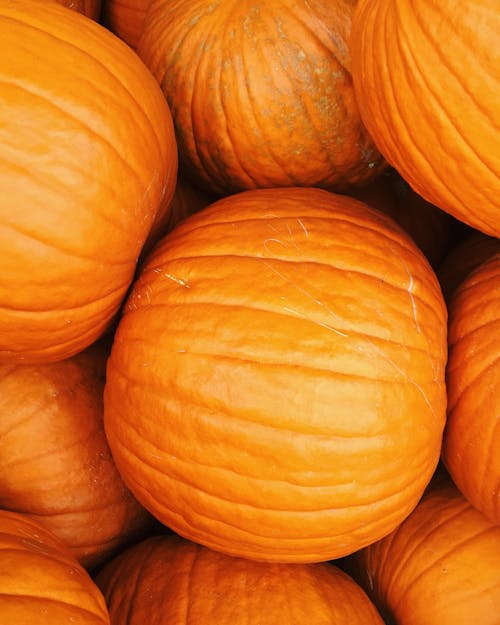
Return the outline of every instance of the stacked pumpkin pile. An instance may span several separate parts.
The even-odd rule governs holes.
[[[500,15],[496,0],[251,0],[108,0],[98,25],[99,4],[24,0],[0,0],[0,264],[0,622],[8,624],[270,623],[418,625],[500,623],[500,89],[498,80]]]

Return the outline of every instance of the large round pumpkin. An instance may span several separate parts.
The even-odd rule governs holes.
[[[382,619],[362,589],[349,577],[335,566],[323,563],[298,565],[254,562],[221,554],[172,535],[151,538],[133,547],[105,566],[96,579],[106,599],[113,625],[142,625],[153,622],[157,625],[204,625],[209,624],[226,625],[293,625],[306,622],[310,625],[383,625]]]
[[[438,462],[445,417],[446,312],[437,279],[419,249],[391,219],[356,200],[317,189],[290,188],[248,191],[216,202],[178,225],[155,249],[134,286],[117,330],[108,366],[105,393],[105,430],[121,475],[141,502],[159,519],[185,537],[230,554],[273,561],[316,561],[344,555],[390,532],[416,505]]]
[[[356,554],[356,576],[380,610],[387,623],[401,625],[470,625],[475,622],[484,625],[498,625],[500,612],[500,527],[493,524],[468,503],[453,486],[443,481],[433,487],[414,511],[395,532]]]
[[[74,555],[87,567],[92,567],[108,558],[118,549],[151,525],[151,518],[132,496],[121,480],[110,454],[102,424],[102,398],[107,350],[99,344],[68,360],[44,365],[0,365],[0,507],[28,514],[41,522],[70,547]]]
[[[470,502],[492,521],[500,525],[500,272],[500,251],[475,269],[456,290],[450,302],[449,357],[447,369],[448,415],[443,446],[443,459],[455,483]]]
[[[85,571],[72,556],[68,549],[45,528],[37,522],[20,514],[0,510],[0,622],[4,625],[30,625],[34,624],[61,625],[109,625],[110,621],[104,599],[99,589]]]
[[[55,3],[23,0],[1,3],[0,14],[0,204],[0,362],[38,362],[59,360],[79,352],[101,335],[119,307],[134,274],[136,263],[162,198],[174,192],[177,157],[171,117],[160,88],[134,53],[124,44],[98,24]]]
[[[363,121],[383,155],[424,198],[463,221],[488,234],[500,237],[500,97],[500,46],[500,15],[498,0],[359,0],[356,6],[351,39],[352,71],[356,93]]]
[[[323,187],[339,190],[373,179],[385,165],[361,123],[351,80],[348,41],[354,1],[347,0],[154,0],[149,9],[137,51],[160,82],[173,114],[181,159],[191,174],[215,192],[224,195],[245,189],[294,185]]]

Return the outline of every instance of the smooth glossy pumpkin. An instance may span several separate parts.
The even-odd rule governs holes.
[[[0,508],[26,513],[42,523],[69,546],[74,556],[89,569],[105,560],[151,525],[151,518],[132,496],[121,480],[110,454],[102,425],[102,398],[107,350],[99,344],[68,360],[45,365],[0,366]]]
[[[248,191],[219,201],[181,222],[155,249],[134,286],[117,329],[108,366],[105,393],[105,430],[121,475],[137,497],[158,519],[185,537],[230,554],[262,560],[308,562],[340,557],[390,532],[416,505],[438,462],[445,416],[446,313],[438,282],[420,250],[390,218],[352,199],[317,189],[292,188]]]
[[[150,7],[137,50],[161,85],[173,114],[181,159],[190,175],[216,193],[223,195],[250,188],[294,186],[315,186],[341,190],[373,178],[386,166],[361,123],[351,80],[348,41],[354,2],[349,0],[169,0],[155,0]]]
[[[57,361],[81,351],[103,333],[117,311],[133,277],[137,260],[163,196],[172,196],[175,184],[177,157],[171,117],[159,87],[135,54],[124,44],[98,24],[55,3],[22,0],[0,4],[0,189],[0,363]]]
[[[142,33],[145,17],[152,0],[103,0],[103,22],[105,26],[122,39],[131,47],[135,49]]]
[[[96,580],[105,596],[113,625],[140,625],[153,622],[157,625],[198,625],[230,623],[234,625],[294,625],[300,623],[311,625],[383,625],[382,619],[362,589],[349,577],[335,566],[323,563],[298,565],[255,562],[223,555],[172,535],[155,537],[138,544],[119,556],[101,571]]]
[[[441,483],[429,491],[414,511],[398,529],[382,540],[356,554],[357,577],[380,610],[387,625],[470,625],[477,622],[486,625],[498,625],[500,612],[500,527],[491,523],[465,500],[451,484]]]
[[[88,574],[74,558],[67,548],[41,524],[23,515],[11,512],[0,511],[0,622],[6,625],[70,625],[110,625],[109,615],[102,594]]]
[[[359,0],[356,6],[351,38],[352,72],[356,94],[363,121],[380,151],[421,196],[464,222],[490,235],[500,237],[500,97],[500,75],[498,71],[500,64],[500,13],[497,0]]]
[[[500,251],[474,270],[456,290],[451,300],[449,308],[449,359],[447,367],[448,416],[443,444],[443,459],[454,481],[468,500],[493,522],[500,525],[500,290]]]

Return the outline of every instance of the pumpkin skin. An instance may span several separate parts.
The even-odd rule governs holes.
[[[453,221],[448,214],[429,203],[413,191],[406,182],[393,170],[385,172],[369,185],[353,192],[352,196],[385,213],[391,217],[410,235],[429,261],[432,267],[437,267],[448,251],[451,238]]]
[[[429,490],[412,514],[390,535],[356,554],[355,559],[356,579],[360,582],[379,609],[388,625],[469,625],[476,622],[488,625],[497,625],[500,612],[500,528],[489,521],[466,501],[454,486],[448,483],[441,483]]]
[[[191,178],[216,194],[225,195],[247,189],[267,187],[312,186],[343,190],[374,178],[386,166],[361,123],[351,80],[347,42],[354,2],[346,0],[231,0],[158,0],[151,3],[137,50],[161,85],[173,115],[181,160]]]
[[[450,300],[455,290],[472,271],[495,254],[500,253],[500,239],[494,237],[490,237],[478,231],[472,231],[454,247],[439,266],[436,273],[441,285],[442,291],[446,302]]]
[[[103,9],[103,24],[135,50],[143,30],[144,22],[151,0],[104,0]]]
[[[290,562],[313,562],[342,556],[390,532],[415,507],[438,462],[445,417],[446,312],[437,280],[419,249],[391,219],[355,200],[317,189],[288,188],[250,191],[220,200],[183,221],[155,248],[133,288],[117,329],[107,369],[105,392],[105,430],[120,474],[139,500],[162,522],[181,535],[227,554],[259,560]]]
[[[76,11],[94,20],[98,21],[100,16],[101,10],[101,0],[57,0],[59,3],[68,8]]]
[[[152,622],[156,625],[200,625],[231,622],[235,625],[254,623],[261,625],[289,625],[307,622],[311,625],[383,625],[383,621],[362,589],[349,577],[335,566],[323,563],[297,565],[255,562],[221,554],[173,535],[153,537],[131,548],[106,565],[95,579],[106,599],[113,625],[141,625]]]
[[[443,460],[455,483],[468,500],[494,523],[500,525],[500,438],[498,428],[500,405],[500,251],[474,270],[456,290],[451,300],[449,308],[449,358],[446,375],[448,392],[448,415],[443,444]]]
[[[52,625],[110,625],[109,615],[102,594],[88,574],[75,559],[64,544],[39,523],[23,515],[0,510],[0,560],[2,564],[0,568],[0,622],[11,625],[30,625],[34,623],[46,623]]]
[[[41,363],[65,359],[83,350],[103,333],[117,311],[132,280],[138,258],[163,196],[171,198],[175,184],[177,158],[171,117],[159,87],[135,54],[102,26],[55,3],[21,1],[3,3],[0,9],[0,66],[3,78],[0,90],[0,251],[0,362]]]
[[[133,497],[123,483],[112,460],[103,429],[102,397],[108,349],[99,344],[68,360],[44,365],[0,365],[0,508],[26,513],[42,523],[69,546],[74,556],[87,568],[95,567],[152,525],[152,519]]]
[[[375,143],[387,160],[421,196],[462,221],[487,234],[500,237],[500,128],[496,120],[500,119],[499,80],[500,51],[497,42],[500,35],[500,14],[497,0],[360,0],[356,6],[351,35],[352,71],[355,89],[362,118]]]

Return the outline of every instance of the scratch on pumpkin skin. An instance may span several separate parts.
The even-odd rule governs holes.
[[[171,280],[179,285],[184,287],[187,288],[191,288],[191,287],[187,282],[168,273],[164,272],[163,276]]]
[[[309,238],[309,232],[304,224],[300,218],[296,220],[297,221],[301,227],[304,232],[306,236],[306,238]]]

